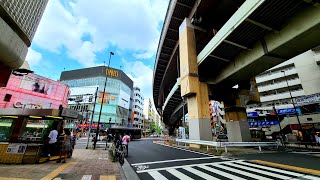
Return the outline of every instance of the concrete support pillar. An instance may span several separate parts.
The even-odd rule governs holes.
[[[234,106],[230,106],[232,107],[225,107],[225,112],[226,124],[229,142],[246,142],[251,141],[251,136],[247,119],[246,108],[244,107]]]
[[[209,100],[208,95],[208,88],[207,84],[199,81],[198,72],[197,58],[195,37],[193,25],[191,24],[190,20],[186,18],[180,26],[179,29],[179,48],[180,66],[181,92],[181,96],[187,98],[188,107],[189,129],[189,138],[193,140],[207,140],[212,141],[212,134],[210,120],[210,115],[208,105]]]

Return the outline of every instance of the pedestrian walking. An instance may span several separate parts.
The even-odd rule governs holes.
[[[320,139],[319,134],[316,133],[315,136],[316,144],[319,145],[320,145]]]
[[[126,154],[128,157],[128,145],[130,140],[130,136],[126,135],[126,133],[124,133],[124,135],[122,139],[122,144],[126,146]]]
[[[66,160],[68,156],[68,152],[69,154],[72,150],[71,137],[71,133],[69,129],[65,129],[64,131],[65,133],[63,137],[64,137],[63,141],[61,145],[60,153],[60,157],[58,161],[57,159],[57,163],[60,163],[61,161],[62,154],[64,154],[64,161],[63,159],[62,163],[66,163]]]
[[[58,134],[58,130],[57,132],[56,128],[51,128],[51,130],[48,136],[49,139],[48,144],[48,151],[47,160],[49,160],[51,156],[55,152],[57,139]]]

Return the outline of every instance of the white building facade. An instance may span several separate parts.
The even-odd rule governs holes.
[[[143,124],[144,116],[143,112],[144,104],[144,99],[141,93],[140,88],[136,87],[134,87],[133,90],[133,97],[132,112],[134,113],[133,117],[134,115],[133,127],[143,128]]]
[[[274,67],[257,76],[256,77],[256,81],[259,93],[260,93],[261,106],[258,108],[265,108],[269,109],[275,104],[276,108],[292,108],[293,106],[291,100],[289,89],[290,89],[293,99],[307,95],[311,95],[315,94],[320,93],[320,67],[319,63],[320,59],[320,48],[316,49],[310,50]],[[257,108],[257,106],[249,106],[249,111]]]
[[[144,119],[150,122],[154,121],[154,118],[155,110],[154,110],[152,102],[150,98],[148,98],[144,100],[144,111],[143,109],[144,115]]]
[[[276,118],[271,119],[267,119],[267,116],[276,113],[284,118],[280,124],[282,128],[292,124],[298,124],[297,117],[294,116],[296,111],[299,115],[300,124],[315,124],[314,127],[320,125],[320,47],[319,47],[312,49],[301,54],[266,71],[257,76],[256,77],[256,82],[260,97],[261,104],[253,104],[247,106],[247,114],[249,121],[257,119],[263,119],[265,116],[265,122],[249,122],[250,127],[258,128],[265,127],[263,123],[269,123],[273,126],[267,130],[266,134],[271,134],[280,130]],[[296,110],[293,108],[295,104]],[[293,106],[292,99],[294,103]]]

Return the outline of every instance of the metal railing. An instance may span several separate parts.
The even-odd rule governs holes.
[[[216,149],[219,147],[224,147],[226,153],[227,151],[228,153],[227,147],[258,147],[259,149],[259,151],[261,151],[261,147],[271,146],[275,146],[277,147],[282,146],[280,142],[222,142],[206,141],[198,140],[180,139],[175,139],[175,140],[179,146],[181,144],[179,143],[184,143],[185,148],[187,145],[188,144],[195,144],[207,146],[207,151],[209,148],[209,146],[216,147]]]

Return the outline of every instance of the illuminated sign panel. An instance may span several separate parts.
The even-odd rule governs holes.
[[[118,77],[119,76],[119,72],[117,70],[111,69],[106,69],[106,72],[107,76],[114,77]]]

